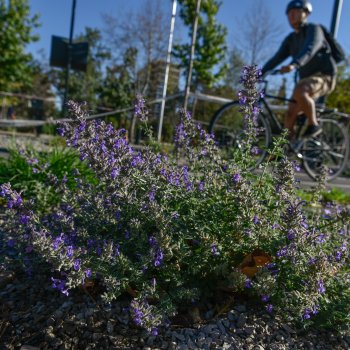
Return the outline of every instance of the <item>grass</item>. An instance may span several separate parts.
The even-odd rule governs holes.
[[[342,205],[350,205],[350,193],[344,191],[340,189],[336,188],[333,187],[331,190],[323,192],[322,194],[323,198],[324,201],[329,202],[335,202]],[[302,199],[308,201],[312,200],[311,199],[311,194],[303,190],[298,190],[298,196]]]

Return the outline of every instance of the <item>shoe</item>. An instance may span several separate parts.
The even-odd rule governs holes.
[[[305,138],[315,137],[322,133],[322,127],[319,125],[309,125],[303,135],[304,139]]]

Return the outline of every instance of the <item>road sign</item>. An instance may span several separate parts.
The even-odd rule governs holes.
[[[69,39],[61,37],[56,36],[52,36],[51,46],[50,65],[57,67],[66,68],[68,64],[68,59]],[[71,61],[70,68],[81,71],[86,71],[88,54],[89,46],[87,42],[79,42],[71,44]]]

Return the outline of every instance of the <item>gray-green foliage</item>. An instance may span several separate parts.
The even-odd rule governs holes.
[[[226,42],[227,29],[221,24],[217,22],[216,16],[221,6],[221,2],[217,0],[202,0],[198,22],[197,38],[195,48],[195,54],[193,66],[193,84],[195,87],[206,86],[210,86],[219,81],[224,75],[226,71],[226,65],[222,63],[224,61],[227,49]],[[191,46],[190,39],[191,41],[194,20],[196,12],[196,0],[180,0],[180,16],[185,24],[189,29],[189,43],[185,44],[180,44],[174,45],[174,56],[179,60],[181,65],[185,70],[186,75],[188,70]]]

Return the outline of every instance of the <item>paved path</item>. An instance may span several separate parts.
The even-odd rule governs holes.
[[[350,193],[350,177],[339,177],[328,183],[328,188],[332,188],[333,187],[338,188],[346,192]],[[301,187],[306,189],[311,187],[315,185],[315,182],[311,180],[309,176],[305,173],[301,172],[296,175],[296,179],[300,180]]]

